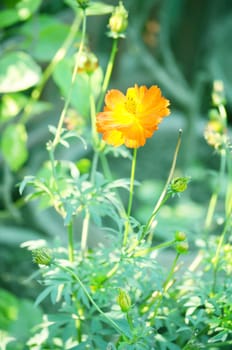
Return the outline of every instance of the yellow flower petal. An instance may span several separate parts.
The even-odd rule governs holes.
[[[153,86],[148,89],[146,86],[138,86],[136,85],[127,89],[126,96],[118,90],[110,90],[105,97],[105,106],[103,112],[98,113],[97,118],[97,131],[103,134],[103,138],[107,143],[115,146],[119,146],[123,144],[130,148],[137,148],[144,145],[146,143],[146,139],[151,137],[164,117],[168,116],[170,112],[169,107],[169,101],[163,97],[160,90],[157,86]]]

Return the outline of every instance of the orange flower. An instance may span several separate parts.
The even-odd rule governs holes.
[[[96,122],[97,124],[97,131],[103,134],[103,140],[114,146],[119,146],[123,144],[130,148],[137,148],[144,145],[147,138],[149,138],[153,135],[154,131],[158,129],[158,125],[164,117],[168,116],[170,112],[169,107],[169,101],[162,96],[160,90],[156,85],[149,88],[145,86],[135,86],[127,89],[126,96],[118,90],[111,90],[106,94],[104,111],[99,113],[98,113]]]

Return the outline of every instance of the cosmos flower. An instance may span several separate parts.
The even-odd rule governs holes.
[[[96,119],[97,131],[103,135],[103,140],[107,143],[116,147],[124,144],[125,145],[130,148],[137,148],[144,145],[146,143],[146,139],[152,137],[153,133],[158,129],[158,126],[162,119],[170,114],[169,105],[169,101],[161,95],[161,91],[156,85],[149,88],[145,86],[136,86],[127,89],[126,96],[121,91],[113,89],[106,94],[105,101],[105,106],[103,112],[98,113]]]

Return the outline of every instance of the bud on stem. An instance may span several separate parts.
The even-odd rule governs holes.
[[[51,264],[52,258],[51,252],[48,248],[42,247],[44,248],[39,248],[32,251],[33,262],[39,265],[43,265],[47,266]]]
[[[119,294],[117,298],[117,301],[120,307],[122,312],[126,313],[130,310],[131,306],[131,300],[129,295],[125,290],[119,289]]]
[[[128,13],[124,6],[122,2],[120,2],[113,12],[109,20],[109,22],[108,26],[110,29],[109,37],[110,36],[114,38],[123,37],[124,37],[124,33],[128,25]]]

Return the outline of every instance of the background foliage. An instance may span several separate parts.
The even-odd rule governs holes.
[[[202,136],[211,102],[212,83],[216,78],[224,81],[229,121],[231,121],[232,92],[231,60],[232,50],[230,36],[232,24],[232,6],[229,1],[171,0],[128,0],[124,2],[129,14],[129,24],[126,40],[121,41],[110,87],[125,89],[135,83],[148,85],[157,84],[171,101],[172,117],[161,127],[159,133],[139,152],[137,177],[141,184],[136,193],[136,204],[133,210],[142,221],[151,208],[151,194],[159,191],[164,181],[171,161],[178,128],[183,128],[184,134],[177,170],[192,177],[188,193],[172,206],[164,209],[157,228],[157,235],[162,242],[175,227],[188,231],[194,254],[196,236],[201,236],[199,230],[204,220],[206,211],[205,206],[214,183],[215,174],[208,169],[217,169],[218,157],[206,144]],[[30,315],[32,304],[30,300],[36,296],[40,288],[34,281],[24,282],[30,271],[34,270],[29,253],[19,248],[21,242],[36,239],[58,239],[65,243],[63,224],[58,216],[51,210],[38,210],[34,202],[25,203],[19,193],[17,184],[28,174],[35,174],[46,159],[45,145],[49,137],[47,126],[56,124],[63,104],[62,96],[67,96],[71,73],[72,57],[80,39],[79,31],[67,41],[71,25],[79,25],[74,21],[73,1],[5,0],[0,4],[0,97],[0,257],[0,283],[3,303],[0,307],[6,317],[0,323],[15,336],[23,338],[29,322],[39,323],[42,313],[38,308],[34,320],[20,315]],[[105,68],[111,44],[110,39],[106,36],[109,6],[117,5],[117,1],[106,1],[102,16],[89,16],[88,31],[89,45],[99,58],[101,67]],[[72,97],[69,122],[78,119],[78,114],[88,116],[88,106],[85,101],[89,91],[88,81],[82,77],[76,81]],[[59,158],[77,161],[84,157],[91,158],[91,150],[85,150],[81,141],[74,141],[71,155],[64,149],[59,149]],[[129,164],[118,158],[111,161],[115,177],[129,175]],[[201,294],[196,301],[193,291],[193,299],[185,303],[191,303],[190,322],[194,322],[194,314],[201,311]],[[99,89],[103,73],[100,67],[95,73],[93,84],[96,95]],[[100,231],[91,227],[91,245],[103,239]],[[220,213],[214,223],[214,233],[220,229]],[[59,49],[65,41],[65,56],[61,61]],[[214,305],[223,304],[223,298],[213,301]],[[80,132],[86,126],[79,123]],[[77,219],[76,233],[80,224]],[[31,98],[37,101],[30,105]],[[203,287],[200,293],[205,292]]]

